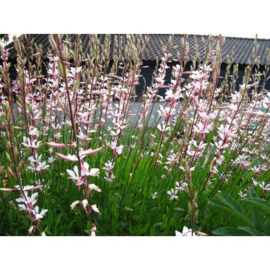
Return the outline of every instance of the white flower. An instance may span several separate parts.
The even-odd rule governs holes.
[[[92,205],[91,206],[92,210],[93,210],[98,213],[100,214],[99,210],[96,205],[96,204]]]
[[[258,186],[258,182],[253,178],[252,179],[254,186]]]
[[[177,191],[176,189],[176,191],[173,189],[170,190],[172,191],[167,191],[167,193],[170,197],[170,200],[174,200],[174,199],[178,200]]]
[[[49,166],[48,164],[47,166],[45,161],[43,162],[41,162],[37,165],[35,165],[31,160],[30,164],[31,162],[31,166],[28,166],[27,168],[33,171],[35,171],[39,172],[39,171],[47,169]]]
[[[74,171],[67,169],[67,171],[69,175],[69,179],[77,181],[78,181],[82,178],[79,176],[78,167],[76,166],[74,166]]]
[[[35,187],[32,185],[28,185],[23,187],[23,191],[31,190]],[[15,189],[20,190],[20,186],[19,185],[15,185],[14,188],[17,188]]]
[[[180,232],[176,230],[175,232],[176,236],[197,236],[195,232],[193,232],[193,235],[192,234],[192,230],[187,228],[188,227],[184,226],[181,234]]]
[[[89,184],[89,186],[88,186],[90,190],[96,190],[97,192],[101,192],[101,189],[97,186],[94,184]]]
[[[27,168],[33,171],[36,171],[36,167],[34,163],[32,162],[30,162],[31,164],[32,165],[27,167]]]
[[[238,193],[241,198],[243,199],[248,195],[246,194],[241,192],[243,191],[241,191]]]
[[[152,199],[156,199],[157,197],[157,192],[153,192],[155,193],[152,193]]]
[[[30,233],[33,231],[34,227],[35,226],[31,226],[28,231]]]
[[[93,168],[90,170],[91,171],[86,174],[89,176],[99,176],[99,169],[97,168]]]
[[[37,205],[32,212],[35,216],[35,220],[38,220],[43,218],[48,210],[46,209],[42,209],[40,213],[39,212],[39,208]]]
[[[117,148],[116,144],[117,146],[117,142],[115,141],[107,144],[107,145],[113,149],[115,151],[117,151],[115,152],[119,155],[122,153],[123,149],[123,145],[118,146]]]
[[[98,178],[99,174],[99,169],[97,168],[92,168],[89,172],[89,164],[86,162],[84,162],[82,168],[83,169],[82,172],[82,176],[86,175],[89,176],[97,176]]]
[[[123,151],[124,146],[122,145],[118,146],[120,147],[116,147],[116,151],[119,156]]]
[[[181,183],[183,182],[179,183],[181,182],[176,182],[176,189],[179,193],[180,192],[184,191],[184,189],[188,184],[185,182]]]
[[[78,203],[81,203],[79,202],[81,201],[77,200],[70,205],[70,206],[72,210],[75,208]]]
[[[112,179],[116,179],[115,178],[114,174],[112,174],[110,175],[107,171],[106,175],[107,176],[103,178],[110,183],[114,180]]]
[[[29,130],[28,134],[34,136],[32,135],[38,136],[39,134],[38,130],[36,130],[38,129],[34,127],[30,127]]]
[[[262,183],[258,185],[264,190],[270,191],[270,184],[267,184],[265,187],[265,182],[262,182]]]
[[[157,128],[162,132],[166,132],[164,131],[170,130],[170,127],[166,127],[165,123],[164,125],[163,123],[162,126],[159,124],[158,123]]]
[[[115,164],[112,159],[110,162],[109,160],[106,164],[105,162],[105,167],[102,168],[105,170],[110,171],[114,168]]]
[[[36,129],[38,128],[33,127],[29,127],[29,131],[28,134],[30,135],[34,135],[38,136],[39,134],[38,130]]]
[[[83,67],[70,67],[70,72],[71,70],[72,75],[76,75],[75,74],[80,72],[82,68]]]
[[[21,144],[27,147],[34,148],[39,148],[37,147],[41,146],[41,142],[40,142],[36,140],[33,140],[32,143],[28,137],[27,140],[26,138],[27,143],[23,143]]]
[[[113,136],[118,136],[116,135],[120,134],[121,130],[119,129],[115,130],[117,131],[110,130],[110,135]]]
[[[38,195],[38,193],[34,193],[30,196],[32,197],[28,197],[28,195],[26,191],[24,193],[25,197],[21,198],[17,198],[16,200],[17,202],[21,202],[25,204],[25,205],[24,205],[19,204],[18,206],[24,210],[26,210],[25,206],[26,205],[28,204],[32,204],[33,205],[37,202],[36,198]]]
[[[56,134],[55,132],[54,137],[58,139],[61,137],[61,133],[59,132],[57,133]]]
[[[37,152],[34,156],[30,156],[28,159],[29,161],[34,162],[41,162],[42,155],[38,156]]]
[[[87,200],[88,199],[84,199],[82,202],[82,204],[84,208],[85,210],[86,208],[89,204]]]
[[[188,170],[181,166],[178,167],[186,173],[188,173]],[[195,167],[191,167],[190,170],[190,171],[194,171],[195,169]]]
[[[49,157],[47,161],[49,163],[53,163],[56,159],[52,157]]]
[[[93,226],[91,229],[91,236],[96,236],[95,231],[97,230],[96,226]]]
[[[78,138],[82,140],[91,140],[93,139],[84,134],[82,133],[84,132],[80,131],[79,135],[77,135]]]
[[[44,170],[48,168],[49,166],[50,168],[50,165],[46,165],[46,164],[45,160],[44,162],[42,162],[38,165],[37,170],[38,171]]]

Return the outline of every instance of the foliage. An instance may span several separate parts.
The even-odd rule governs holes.
[[[249,203],[250,205],[249,207],[250,213],[249,215],[245,212],[238,202],[230,196],[221,195],[217,195],[218,200],[214,199],[209,199],[209,202],[213,205],[218,207],[233,215],[237,218],[240,219],[244,226],[239,226],[236,228],[225,227],[214,230],[213,233],[219,235],[224,235],[231,236],[229,235],[240,236],[259,236],[270,235],[270,203],[263,199],[260,199],[256,193],[252,188],[249,188],[250,197],[244,198],[243,201]]]

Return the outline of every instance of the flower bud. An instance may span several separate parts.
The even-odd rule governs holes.
[[[14,150],[14,154],[17,159],[19,152],[18,154],[18,149],[15,145]]]
[[[191,203],[189,201],[188,203],[188,210],[190,215],[193,215],[193,212],[192,209],[193,211]]]
[[[57,50],[57,45],[53,37],[53,35],[50,35],[49,37],[49,41],[51,45],[54,50]]]
[[[18,171],[21,171],[22,163],[23,165],[23,160],[20,160],[18,167]]]
[[[196,208],[195,213],[194,219],[196,220],[198,216],[199,212],[198,208],[197,210]]]
[[[15,176],[10,167],[8,165],[7,169],[8,173],[12,176],[15,177]]]
[[[9,163],[11,163],[11,159],[9,154],[7,153],[9,152],[6,152],[6,156]]]
[[[143,102],[145,103],[146,101],[147,95],[145,94],[143,94],[142,97]]]

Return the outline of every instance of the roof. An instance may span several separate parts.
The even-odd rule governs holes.
[[[240,64],[247,65],[249,60],[252,56],[252,50],[254,46],[254,39],[246,38],[226,37],[222,53],[222,63],[227,63],[227,55],[231,55],[232,48],[235,47],[234,57],[232,62]],[[156,57],[161,58],[163,55],[161,41],[165,44],[168,44],[169,34],[149,34],[149,41],[147,45],[143,56],[143,60],[148,61],[156,61]],[[189,55],[189,60],[191,60],[191,56],[195,55],[195,40],[197,39],[200,55],[202,59],[204,56],[204,41],[207,42],[209,36],[201,36],[199,35],[195,36],[189,35],[188,40],[190,50]],[[48,50],[50,47],[49,38],[49,34],[31,34],[31,38],[34,38],[35,43],[42,44],[43,52],[43,58],[46,59]],[[257,43],[259,46],[257,56],[261,56],[260,63],[264,65],[267,64],[266,53],[267,49],[270,48],[270,39],[257,39]],[[111,45],[110,52],[110,58],[112,58],[113,52],[119,42],[121,37],[122,37],[124,49],[127,41],[127,34],[110,34]],[[181,39],[185,36],[180,34],[174,34],[172,45],[179,47],[172,50],[173,58],[177,58],[177,51],[181,51]],[[82,46],[84,53],[87,53],[89,49],[89,34],[82,34],[81,36]],[[17,53],[15,49],[10,49],[10,59],[15,61]],[[98,34],[97,36],[100,41],[104,46],[106,34]],[[71,42],[76,42],[76,34],[70,34]],[[13,47],[13,42],[5,47],[9,48]],[[26,41],[24,38],[24,45],[26,46]],[[145,38],[145,33],[141,36]],[[119,48],[118,53],[119,55]]]

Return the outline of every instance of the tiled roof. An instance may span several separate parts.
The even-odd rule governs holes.
[[[227,37],[226,36],[222,54],[222,62],[227,64],[227,55],[231,55],[232,49],[234,46],[235,48],[233,63],[244,64],[248,64],[248,60],[252,58],[252,51],[254,44],[254,39],[246,38]],[[163,53],[161,48],[161,40],[165,45],[168,44],[169,34],[149,34],[149,41],[142,60],[155,61],[157,57],[162,57]],[[261,56],[260,63],[263,64],[267,64],[266,53],[267,48],[270,48],[270,40],[266,39],[258,39],[257,42],[259,46],[257,56]],[[50,46],[48,34],[32,34],[31,36],[37,44],[42,44],[44,53],[43,58],[46,58],[46,55]],[[115,40],[120,40],[121,35],[123,38],[123,46],[124,48],[128,37],[126,34],[110,34],[111,44],[110,56],[112,59],[112,54],[116,45]],[[178,34],[174,36],[172,45],[179,47],[172,50],[173,58],[177,57],[177,51],[181,51],[181,39],[185,36]],[[208,41],[208,36],[202,36],[196,35],[201,59],[204,57],[204,49],[203,40]],[[195,39],[193,35],[188,36],[188,41],[190,50],[189,55],[190,59],[195,53]],[[82,46],[84,53],[87,53],[89,48],[89,35],[85,34],[81,35]],[[98,37],[100,40],[101,44],[104,44],[106,34],[99,34]],[[13,48],[10,52],[10,59],[16,59],[16,52]],[[71,36],[71,42],[75,42],[77,36],[73,34]],[[7,47],[12,47],[14,43],[10,43]],[[25,40],[23,44],[27,44]]]

